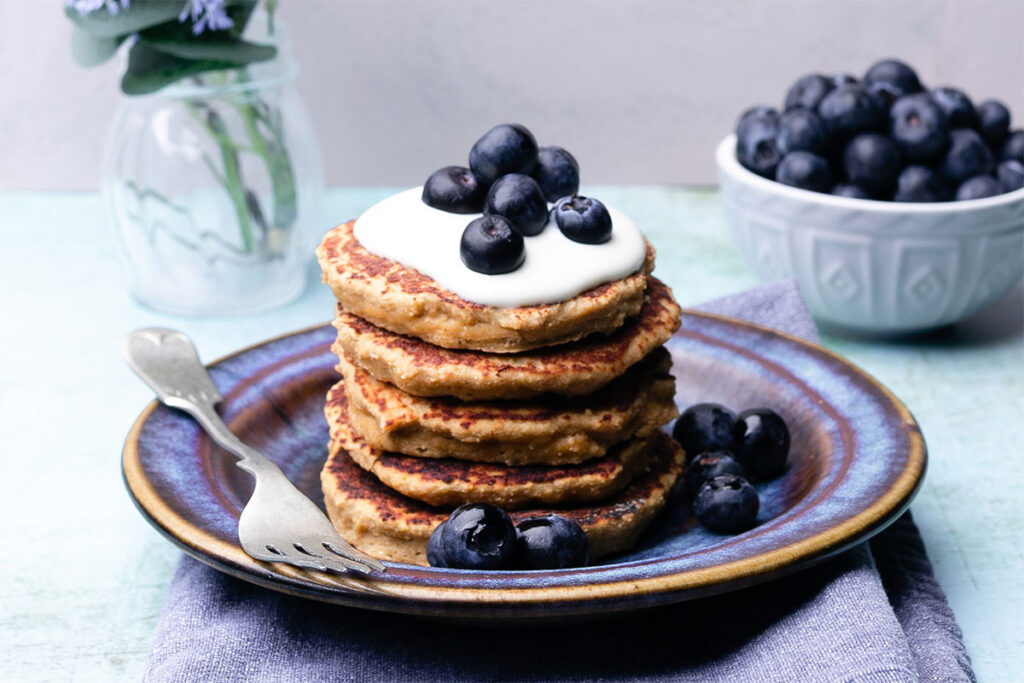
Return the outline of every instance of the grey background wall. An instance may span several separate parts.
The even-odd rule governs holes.
[[[957,84],[977,100],[997,96],[1015,111],[1015,126],[1024,125],[1024,0],[780,1],[522,0],[281,0],[281,16],[290,27],[301,72],[299,83],[322,143],[329,185],[399,185],[420,183],[428,169],[460,161],[475,138],[495,122],[518,121],[530,126],[542,143],[566,146],[580,158],[585,182],[714,183],[712,150],[743,108],[756,103],[779,103],[790,82],[807,71],[862,73],[875,58],[896,55],[915,65],[926,84]],[[78,68],[69,55],[70,23],[63,17],[61,0],[2,0],[0,19],[0,189],[95,189],[101,144],[118,99],[119,64],[113,62],[91,71]]]

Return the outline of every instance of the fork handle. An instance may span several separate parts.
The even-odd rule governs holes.
[[[124,354],[129,365],[143,381],[155,391],[161,402],[191,414],[217,444],[239,458],[237,466],[255,476],[273,470],[281,471],[276,464],[254,449],[246,445],[229,430],[214,408],[222,400],[199,356],[190,338],[182,332],[165,328],[144,328],[130,333],[124,343]]]

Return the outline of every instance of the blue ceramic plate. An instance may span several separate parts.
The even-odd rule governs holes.
[[[253,485],[231,456],[215,447],[188,416],[155,403],[142,412],[128,436],[122,458],[126,487],[143,515],[184,551],[222,571],[274,590],[344,605],[458,619],[515,621],[591,617],[686,600],[744,587],[796,571],[871,537],[905,510],[923,478],[926,456],[921,432],[907,409],[880,384],[841,358],[817,346],[748,323],[686,311],[680,331],[666,344],[673,355],[679,407],[710,400],[738,410],[768,405],[782,414],[793,433],[790,465],[782,477],[759,488],[763,505],[756,528],[735,537],[716,536],[698,527],[684,504],[671,504],[634,551],[592,567],[568,570],[528,572],[479,572],[391,564],[388,573],[374,578],[322,574],[254,560],[242,551],[236,538],[237,520]],[[238,352],[212,365],[211,374],[225,399],[221,412],[236,435],[277,462],[291,480],[314,500],[320,502],[319,471],[327,455],[328,428],[322,411],[327,390],[337,379],[332,352],[333,328],[326,325],[278,338]]]

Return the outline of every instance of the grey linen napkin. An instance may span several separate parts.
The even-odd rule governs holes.
[[[183,557],[173,577],[147,665],[147,681],[512,681],[974,681],[959,628],[934,577],[919,533],[908,513],[874,539],[804,572],[760,586],[596,624],[524,629],[480,629],[326,605],[273,592],[220,573],[188,557]],[[703,305],[699,309],[745,319],[817,342],[816,329],[793,283],[783,281]]]

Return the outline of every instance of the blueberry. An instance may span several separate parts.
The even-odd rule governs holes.
[[[861,199],[872,199],[871,194],[867,192],[864,188],[852,183],[841,182],[836,184],[831,190],[832,195],[850,198]]]
[[[1024,163],[1024,129],[1018,129],[1011,132],[1001,148],[999,156],[1000,160],[1016,160]]]
[[[989,100],[979,104],[976,110],[979,132],[989,145],[997,147],[1003,143],[1009,133],[1010,119],[1010,113],[1006,106],[996,100]]]
[[[887,59],[878,62],[871,66],[864,76],[865,83],[888,82],[899,88],[902,94],[909,94],[920,92],[923,88],[915,71],[903,62],[893,59]]]
[[[761,480],[776,478],[785,468],[790,446],[790,434],[784,420],[773,410],[763,408],[742,411],[736,418],[732,433],[735,444],[734,454],[750,476]]]
[[[441,538],[446,522],[444,522],[434,529],[429,539],[427,547],[427,559],[430,566],[434,567],[447,568],[448,564],[445,560],[441,546]]]
[[[531,175],[536,180],[548,202],[554,202],[562,197],[577,194],[579,186],[579,167],[577,161],[568,151],[559,147],[550,146],[539,148],[537,165]]]
[[[945,179],[931,168],[920,165],[909,165],[901,171],[897,181],[897,189],[893,199],[900,202],[933,202],[948,201],[950,197],[950,191]]]
[[[961,201],[984,198],[994,196],[1002,193],[1002,189],[1000,183],[993,177],[989,175],[978,175],[964,181],[958,188],[956,192],[955,199]]]
[[[1019,189],[1024,188],[1024,164],[1016,160],[1008,160],[1000,163],[997,167],[996,174],[1003,192],[1010,192]]]
[[[486,190],[468,168],[456,166],[449,166],[437,170],[428,178],[423,188],[422,201],[432,207],[452,213],[478,213],[482,211]]]
[[[477,503],[460,506],[450,515],[439,534],[439,545],[443,560],[449,567],[469,569],[501,569],[510,567],[516,555],[516,529],[505,512],[490,504]]]
[[[897,84],[886,81],[876,81],[870,83],[866,86],[869,93],[874,96],[881,106],[888,110],[896,100],[908,94],[903,91]]]
[[[929,94],[933,101],[943,110],[946,115],[950,128],[969,128],[975,126],[977,121],[975,109],[969,98],[960,90],[949,87],[939,87],[931,90]]]
[[[512,173],[503,176],[491,185],[484,203],[484,213],[500,215],[508,219],[517,232],[525,236],[532,236],[541,232],[548,221],[548,207],[542,190],[535,180],[527,175]]]
[[[706,528],[716,533],[725,534],[737,534],[752,528],[755,524],[759,506],[759,500],[757,492],[747,480],[734,474],[725,474],[711,479],[702,486],[693,502],[693,511],[699,522]]]
[[[749,170],[764,177],[772,178],[782,156],[777,146],[776,137],[778,130],[778,124],[777,119],[767,118],[752,118],[744,125],[737,128],[742,131],[738,134],[736,153],[738,161]]]
[[[736,416],[732,411],[721,405],[713,403],[700,403],[689,407],[680,415],[673,428],[673,437],[685,451],[687,459],[691,460],[701,453],[708,451],[733,450],[732,432]]]
[[[912,162],[929,163],[941,159],[949,144],[949,131],[945,113],[929,96],[923,93],[903,96],[895,102],[890,111],[890,135],[900,148],[905,158]]]
[[[863,187],[877,197],[888,197],[895,185],[901,166],[901,159],[899,150],[890,138],[872,133],[863,133],[850,140],[843,154],[843,166],[847,176],[850,181]]]
[[[538,147],[533,135],[527,128],[518,124],[501,124],[491,129],[475,142],[469,154],[469,165],[483,186],[488,187],[501,176],[512,173],[530,174],[537,163]]]
[[[817,154],[823,154],[826,150],[828,141],[824,127],[820,119],[814,111],[800,107],[786,112],[779,118],[776,143],[779,150],[783,155],[793,151],[803,150]]]
[[[817,192],[828,192],[833,183],[827,160],[811,152],[801,151],[795,151],[785,155],[777,168],[775,178],[778,182],[795,187]]]
[[[525,246],[523,236],[513,228],[512,224],[502,216],[492,215],[485,215],[469,222],[462,235],[460,245],[460,257],[464,264],[473,271],[491,275],[515,271],[525,260]]]
[[[846,85],[835,88],[824,97],[818,107],[818,113],[829,135],[842,139],[847,139],[858,133],[871,130],[878,130],[883,126],[886,114],[876,98],[860,85]]]
[[[774,108],[763,105],[750,108],[742,113],[735,127],[735,131],[738,138],[742,138],[750,125],[755,121],[767,121],[771,126],[778,123],[779,113]]]
[[[831,80],[834,87],[838,87],[846,85],[852,85],[860,83],[857,78],[849,74],[840,73],[832,76]]]
[[[978,133],[970,129],[953,129],[950,134],[950,146],[941,164],[941,173],[956,185],[972,177],[989,173],[993,164],[993,158],[990,150]]]
[[[786,95],[784,105],[787,111],[798,107],[814,110],[825,95],[836,86],[829,78],[819,74],[809,74],[800,78],[791,86]]]
[[[702,453],[687,464],[684,476],[684,484],[687,495],[690,500],[694,498],[704,483],[717,476],[728,474],[743,476],[744,470],[740,464],[729,451],[711,451]]]
[[[569,239],[576,242],[587,244],[598,244],[606,242],[611,238],[612,230],[612,220],[605,206],[596,199],[580,196],[563,197],[554,207],[553,212],[558,229]]]
[[[589,560],[589,543],[581,527],[575,522],[563,516],[554,513],[521,520],[518,525],[519,538],[518,543],[518,565],[526,569],[556,569],[585,566]]]

